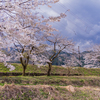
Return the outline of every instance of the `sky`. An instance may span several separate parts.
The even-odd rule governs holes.
[[[61,13],[65,13],[66,12],[67,17],[63,19],[58,23],[57,21],[57,23],[53,23],[52,25],[59,30],[60,33],[65,37],[74,41],[76,45],[76,49],[79,45],[81,49],[81,51],[87,50],[89,46],[90,47],[95,44],[99,44],[100,42],[100,0],[60,0],[58,3],[50,5],[53,7],[51,8],[43,6],[41,10],[42,12],[43,13],[49,16],[57,16]]]

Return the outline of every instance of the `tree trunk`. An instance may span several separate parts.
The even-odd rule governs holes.
[[[70,68],[68,66],[68,76],[70,76]]]
[[[28,64],[29,58],[28,56],[27,61],[27,63],[25,59],[24,61],[22,57],[20,57],[20,61],[22,65],[23,69],[23,74],[21,75],[25,76],[25,71]]]
[[[26,66],[23,66],[23,74],[21,75],[25,76],[25,74]]]
[[[51,69],[52,65],[52,63],[48,63],[48,67],[50,67],[48,69],[47,76],[50,76]]]

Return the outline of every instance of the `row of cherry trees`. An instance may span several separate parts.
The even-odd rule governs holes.
[[[61,52],[61,51],[66,50],[66,52],[73,52],[74,50],[74,43],[66,38],[61,37],[58,30],[52,27],[51,23],[54,22],[59,22],[61,19],[66,17],[66,15],[65,13],[61,13],[60,15],[55,17],[51,16],[47,18],[46,16],[38,12],[40,10],[40,6],[46,5],[46,6],[50,7],[51,4],[59,2],[59,0],[16,0],[1,0],[0,3],[0,50],[1,48],[0,55],[0,59],[10,70],[14,70],[16,68],[6,62],[12,60],[10,59],[16,60],[20,60],[21,63],[23,67],[23,75],[25,75],[25,71],[30,60],[35,62],[35,64],[40,66],[42,63],[42,65],[47,63],[48,65],[48,70],[47,74],[49,77],[52,66],[52,64],[54,60]],[[75,64],[76,62],[80,64],[82,63],[74,56],[70,61],[65,57],[65,64]],[[4,52],[3,49],[3,48],[7,48],[7,49],[9,52],[9,53]],[[14,48],[14,52],[10,52],[10,49],[11,47]],[[47,52],[51,50],[53,52]],[[88,57],[84,58],[87,59],[87,58]]]
[[[48,63],[49,67],[47,75],[49,76],[50,74],[51,69],[53,60],[59,55],[61,51],[65,49],[68,50],[73,46],[73,45],[72,41],[62,38],[61,37],[58,33],[52,34],[59,31],[55,29],[55,27],[54,29],[50,23],[60,21],[61,19],[66,17],[66,14],[62,13],[59,16],[55,17],[49,16],[51,17],[45,18],[45,16],[40,13],[38,13],[39,7],[41,5],[45,5],[51,7],[50,4],[59,2],[59,0],[17,0],[1,0],[0,3],[0,46],[1,50],[0,52],[1,56],[0,60],[4,62],[5,66],[10,67],[12,71],[14,68],[14,67],[6,62],[12,59],[16,59],[15,60],[19,59],[23,67],[23,75],[25,75],[25,71],[29,62],[29,60],[34,61],[37,65],[37,63],[40,64]],[[11,46],[12,47],[15,48],[14,53],[10,51],[8,55],[7,53],[3,51],[3,48],[7,48],[9,52],[10,50]],[[53,53],[47,53],[51,48],[52,52]],[[58,48],[58,52],[57,50]]]

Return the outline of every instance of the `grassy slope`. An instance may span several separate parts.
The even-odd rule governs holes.
[[[72,76],[68,77],[64,76],[49,76],[51,77],[43,76],[38,76],[32,77],[24,76],[26,77],[21,76],[13,77],[9,76],[11,77],[0,77],[0,81],[2,86],[3,84],[4,86],[1,87],[0,85],[0,98],[2,100],[100,100],[100,83],[100,77],[94,76],[84,76],[86,77],[80,76],[76,76],[78,77]],[[70,92],[64,87],[64,88],[60,86],[64,86],[70,85],[69,84],[75,87],[75,92]],[[17,85],[7,85],[8,82],[9,84],[14,83]],[[89,86],[90,84],[90,87],[79,87],[82,86]],[[5,81],[6,83],[5,85],[4,84],[4,83]],[[93,88],[94,87],[96,88]]]
[[[89,69],[85,68],[80,68],[76,67],[78,68],[70,68],[70,74],[81,74],[87,76],[93,75],[98,76],[100,75],[100,68],[92,69],[94,68]],[[35,73],[47,73],[48,67],[46,66],[42,66],[39,68],[36,66],[30,65],[30,63],[27,67],[26,72]],[[0,64],[0,72],[22,72],[23,68],[22,70],[22,65],[21,64],[17,64],[15,63],[11,65],[14,65],[16,69],[12,71],[9,71],[9,69],[5,67],[1,62]],[[58,66],[52,66],[52,68],[51,73],[56,74],[54,73],[59,74],[67,74],[68,73],[68,69],[66,68],[65,68]]]
[[[95,90],[93,89],[81,90],[77,88],[75,88],[75,92],[70,92],[65,88],[58,87],[48,86],[39,86],[41,85],[32,86],[28,87],[30,86],[23,86],[9,85],[5,85],[5,86],[0,88],[0,100],[100,100],[100,93],[99,93]],[[100,91],[100,88],[99,89]]]
[[[4,86],[5,87],[0,87],[0,100],[36,100],[100,100],[100,88],[99,89],[99,90],[92,89],[92,87],[96,87],[100,87],[100,79],[99,74],[100,76],[100,69],[95,69],[77,68],[75,69],[71,68],[70,70],[71,74],[81,74],[86,76],[83,76],[48,76],[34,76],[32,77],[28,76],[22,77],[24,76],[20,76],[14,77],[16,76],[11,76],[5,77],[7,76],[0,77],[0,85]],[[40,68],[36,68],[38,67],[32,65],[28,65],[26,72],[30,72],[31,73],[35,72],[42,73],[46,73],[48,69],[47,65]],[[52,73],[61,73],[65,74],[68,72],[67,68],[63,68],[59,66],[53,66],[52,69]],[[76,89],[74,93],[72,93],[70,92],[64,88],[63,89],[58,86],[68,86],[66,85],[71,85],[75,87],[77,88]],[[16,68],[13,72],[22,72],[22,66],[19,64],[13,64]],[[0,63],[0,72],[10,72],[4,65]],[[83,90],[77,89],[79,86],[80,88],[83,86],[91,86],[91,88],[88,90]],[[17,85],[21,85],[19,86],[10,87],[8,86],[3,84],[11,84],[13,83]],[[40,88],[38,85],[50,85],[50,86],[45,88],[41,86]],[[29,85],[31,86],[26,87],[22,85]],[[31,87],[32,85],[36,85],[32,87]],[[94,76],[91,76],[92,75]],[[39,88],[36,88],[37,87]]]
[[[96,87],[96,86],[100,87],[100,77],[94,76],[69,76],[71,77],[65,76],[48,76],[50,77],[46,76],[36,76],[32,77],[28,76],[22,77],[24,76],[8,76],[10,77],[6,76],[8,77],[3,76],[5,77],[0,77],[0,85],[4,85],[6,83],[10,84],[13,83],[23,85],[39,85],[39,84],[43,85],[47,85],[60,86],[64,86],[71,85],[80,87],[81,86],[92,86]]]

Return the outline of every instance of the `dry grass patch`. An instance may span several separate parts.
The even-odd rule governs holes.
[[[100,88],[98,87],[91,87],[87,86],[86,88],[86,86],[80,87],[74,87],[70,85],[68,86],[57,86],[41,85],[31,85],[23,86],[11,84],[12,85],[5,84],[4,86],[0,86],[0,100],[99,100],[100,98]],[[74,91],[71,90],[75,89],[74,90]]]

